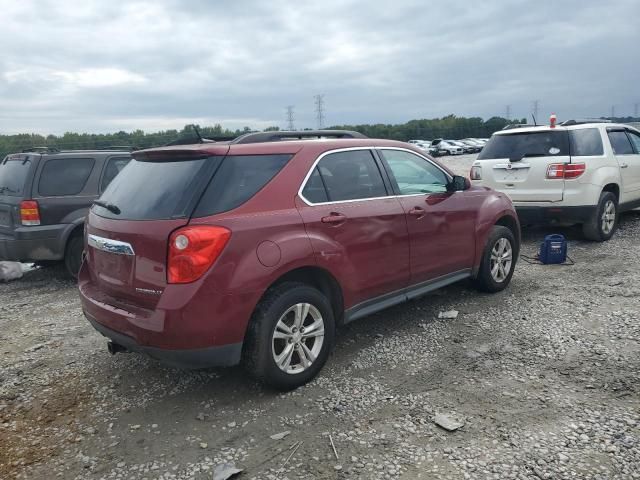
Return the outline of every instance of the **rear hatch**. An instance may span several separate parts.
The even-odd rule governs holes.
[[[172,231],[188,223],[191,215],[204,190],[229,149],[228,145],[215,145],[207,148],[206,152],[197,149],[179,148],[134,153],[134,158],[111,183],[91,210],[87,224],[87,254],[86,265],[89,271],[91,287],[97,297],[106,296],[129,306],[153,309],[167,283],[166,263],[169,237]]]
[[[34,168],[36,157],[22,154],[10,155],[0,162],[0,235],[7,236],[13,236],[13,230],[20,225],[20,202],[28,196],[27,188],[28,190],[27,179],[30,178],[30,172]]]
[[[556,178],[552,179],[547,178],[547,172],[551,164],[570,163],[568,131],[562,128],[550,129],[541,129],[521,131],[517,130],[495,133],[479,154],[473,168],[479,166],[481,179],[478,183],[505,193],[515,202],[557,202],[563,199],[564,186],[565,180]]]

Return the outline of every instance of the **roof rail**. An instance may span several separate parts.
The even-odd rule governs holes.
[[[558,125],[564,126],[568,126],[585,124],[594,123],[612,123],[612,120],[608,119],[571,119],[563,122]]]
[[[343,130],[307,130],[305,131],[276,131],[249,133],[240,136],[229,142],[232,144],[244,144],[270,142],[319,138],[340,138],[344,139],[351,138],[369,138],[359,132]]]
[[[525,128],[539,126],[541,125],[525,124],[509,124],[502,128],[502,130],[508,130],[520,128]]]
[[[133,151],[138,150],[139,148],[135,146],[121,145],[115,145],[113,146],[108,146],[98,147],[94,149],[97,150],[114,150]]]
[[[22,150],[21,153],[34,153],[47,152],[56,153],[60,151],[56,147],[42,146],[36,146],[38,147],[33,147],[27,148]]]

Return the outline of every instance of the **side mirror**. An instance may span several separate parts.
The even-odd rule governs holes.
[[[462,191],[467,190],[470,186],[470,181],[466,178],[458,175],[454,175],[451,182],[448,184],[447,189],[449,192]]]

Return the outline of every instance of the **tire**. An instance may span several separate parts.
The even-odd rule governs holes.
[[[335,323],[332,309],[328,299],[318,290],[303,283],[293,282],[286,282],[270,290],[256,308],[250,322],[243,351],[243,363],[248,372],[265,385],[281,391],[288,391],[308,383],[317,375],[326,362],[332,348],[335,334]],[[324,334],[311,336],[301,338],[301,330],[295,330],[296,323],[308,328],[315,324],[314,333],[322,326]],[[316,357],[307,367],[303,363],[313,357]],[[276,362],[276,356],[283,359],[280,367]],[[310,305],[308,309],[302,305]]]
[[[618,205],[616,196],[611,192],[601,192],[598,204],[593,213],[592,217],[588,222],[583,224],[583,234],[586,239],[593,241],[601,242],[609,240],[616,231],[618,224]]]
[[[82,255],[84,247],[83,238],[81,234],[75,233],[70,236],[65,249],[64,264],[67,272],[72,278],[76,279],[82,262]]]
[[[489,235],[482,257],[478,274],[474,281],[474,283],[477,289],[484,292],[494,293],[504,290],[509,284],[514,272],[519,250],[519,246],[512,231],[506,227],[496,225],[492,229]],[[502,267],[495,268],[497,260]],[[510,257],[503,256],[510,251]]]

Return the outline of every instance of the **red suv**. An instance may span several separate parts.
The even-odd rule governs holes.
[[[497,292],[508,286],[518,257],[520,239],[518,218],[507,195],[486,188],[474,186],[410,145],[394,141],[369,139],[353,131],[249,133],[229,142],[174,146],[134,152],[132,160],[92,207],[86,223],[85,257],[79,276],[79,287],[85,316],[97,330],[110,339],[109,351],[141,351],[166,363],[183,367],[231,366],[243,362],[258,379],[281,390],[291,389],[310,381],[327,361],[338,326],[460,280],[471,278],[482,291]]]

